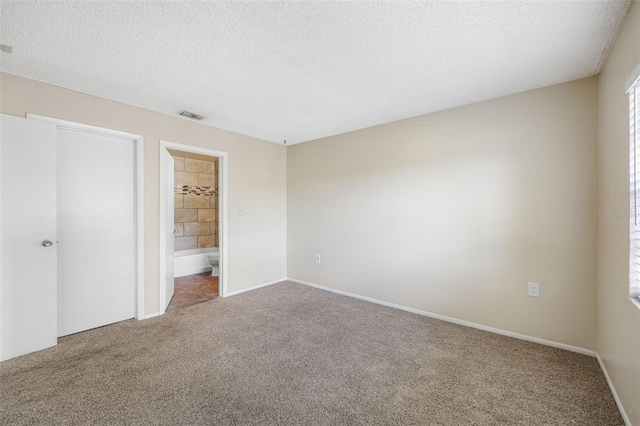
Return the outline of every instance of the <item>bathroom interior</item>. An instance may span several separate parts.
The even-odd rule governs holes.
[[[174,294],[167,308],[167,312],[215,299],[219,294],[219,260],[220,256],[219,247],[219,192],[218,188],[219,164],[218,158],[194,153],[169,150],[174,162],[174,227],[173,231],[174,245]]]

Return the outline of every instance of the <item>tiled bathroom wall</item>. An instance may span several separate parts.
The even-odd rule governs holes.
[[[217,158],[213,157],[209,160],[189,158],[173,155],[175,175],[174,186],[174,251],[179,251],[218,246],[218,184],[217,180],[218,172],[218,163]]]

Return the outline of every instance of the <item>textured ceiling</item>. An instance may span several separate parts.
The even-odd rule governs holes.
[[[0,42],[13,47],[13,53],[1,53],[0,67],[2,71],[175,116],[182,108],[206,117],[201,123],[280,143],[297,143],[598,74],[605,56],[629,7],[629,1],[611,1],[319,2],[70,2],[2,1]]]

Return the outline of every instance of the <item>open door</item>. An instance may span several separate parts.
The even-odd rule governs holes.
[[[57,238],[56,215],[56,125],[2,114],[0,124],[1,133],[0,144],[0,194],[1,198],[0,227],[0,361],[56,345],[57,341]]]
[[[163,189],[166,193],[166,273],[165,277],[166,281],[166,295],[165,304],[162,308],[163,313],[169,304],[174,294],[174,161],[172,156],[167,153],[166,158],[166,185]]]

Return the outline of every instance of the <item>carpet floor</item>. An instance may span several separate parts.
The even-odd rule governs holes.
[[[624,424],[598,364],[594,358],[420,316],[289,282],[285,282],[224,299],[219,298],[144,321],[132,320],[62,338],[58,346],[0,363],[0,424],[5,425],[359,425],[620,425]]]

